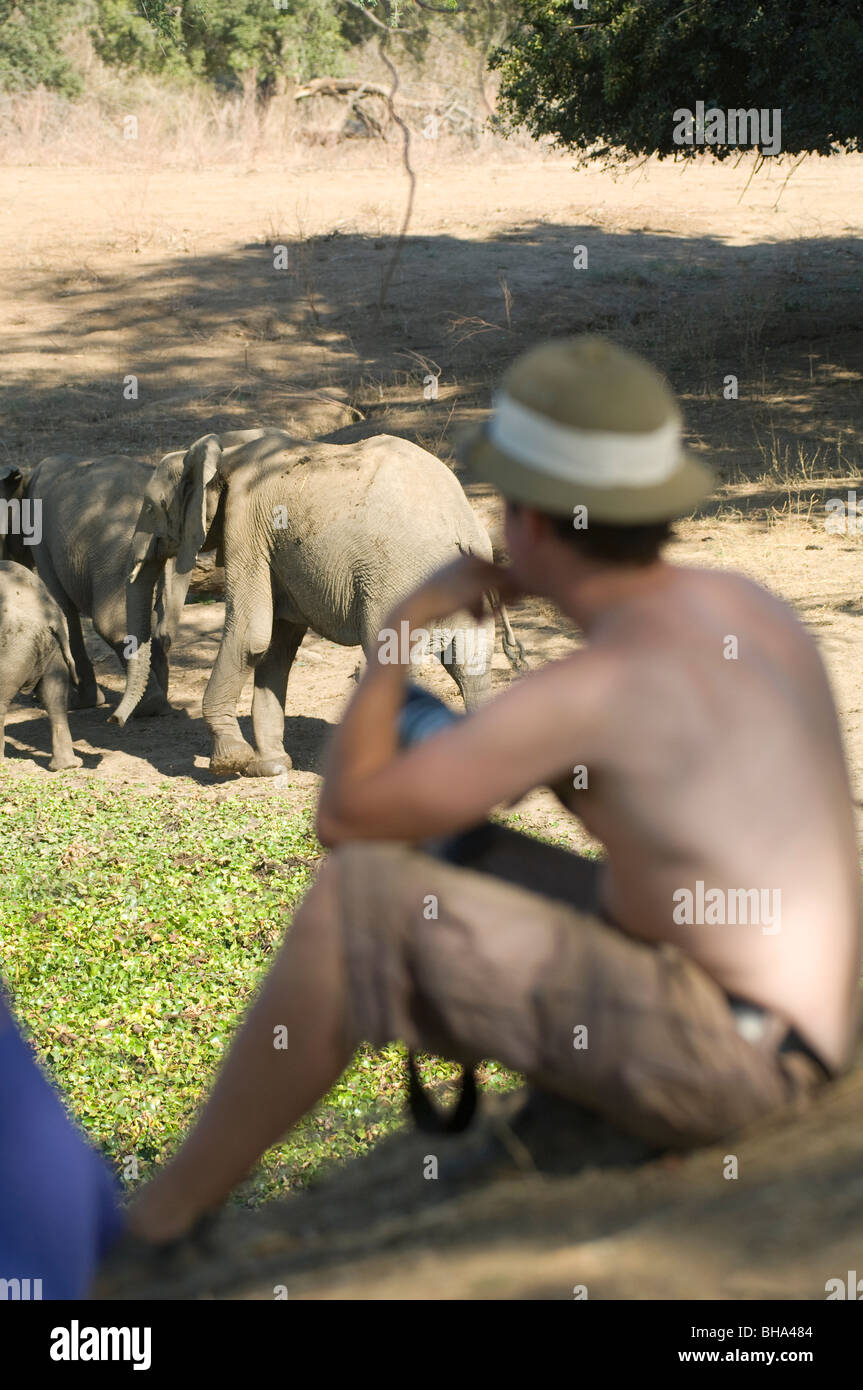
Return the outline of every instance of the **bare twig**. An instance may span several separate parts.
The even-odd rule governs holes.
[[[793,163],[781,186],[774,205],[774,211],[778,209],[779,202],[792,175],[806,159],[806,153],[804,152],[797,161]]]
[[[380,30],[387,34],[394,32],[405,33],[415,33],[419,31],[413,29],[407,29],[402,26],[396,25],[389,25],[380,20],[370,12],[360,0],[347,0],[347,3],[364,15],[374,25]]]
[[[759,172],[765,161],[765,157],[759,148],[757,159],[747,182],[738,199],[738,205],[742,200],[752,181],[756,173]]]
[[[406,236],[412,215],[416,189],[416,175],[410,163],[411,134],[409,128],[403,119],[397,113],[394,106],[394,100],[399,84],[398,72],[385,50],[387,34],[379,38],[378,46],[380,57],[393,76],[393,86],[387,98],[387,102],[391,117],[401,130],[403,139],[403,164],[409,180],[409,191],[403,220],[394,252],[383,275],[379,300],[379,311],[384,309],[388,292],[394,275],[400,261]]]
[[[475,316],[458,316],[450,321],[449,332],[454,336],[457,345],[478,334],[492,331],[505,332],[504,326],[498,324],[494,324]]]
[[[511,317],[512,295],[509,289],[507,279],[501,271],[498,275],[498,280],[504,299],[506,322],[507,328],[511,328]]]
[[[440,377],[442,369],[436,362],[413,350],[399,351],[396,355],[406,357],[414,360],[422,368],[424,372]]]

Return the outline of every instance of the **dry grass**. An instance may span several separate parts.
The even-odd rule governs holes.
[[[319,95],[297,102],[290,91],[261,102],[252,87],[225,95],[204,84],[168,82],[137,74],[124,74],[103,65],[83,40],[74,45],[74,59],[84,79],[84,96],[73,101],[42,89],[24,94],[0,96],[0,161],[6,165],[88,166],[199,169],[240,165],[247,168],[294,167],[319,163],[322,146],[341,168],[377,161],[384,167],[401,159],[399,131],[388,118],[384,98],[369,95],[362,100],[383,128],[382,139],[371,138],[368,125],[352,113],[347,99]],[[488,95],[494,96],[495,77],[487,75],[484,91],[479,90],[476,52],[441,43],[433,45],[422,67],[403,55],[397,57],[400,80],[396,111],[412,130],[416,161],[420,166],[455,157],[477,161],[505,148],[515,155],[536,153],[530,138],[504,140],[488,126]],[[372,44],[351,54],[350,63],[358,76],[390,86],[391,77]]]

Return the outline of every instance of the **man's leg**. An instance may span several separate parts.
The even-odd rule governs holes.
[[[198,1121],[173,1160],[142,1191],[130,1208],[129,1229],[150,1241],[167,1241],[186,1231],[199,1215],[219,1205],[263,1153],[324,1096],[345,1069],[362,1038],[352,1031],[338,886],[337,855],[323,866],[316,882],[301,905],[259,997],[237,1035],[215,1087]],[[461,838],[460,860],[483,873],[528,886],[587,908],[595,896],[595,864],[490,824]],[[274,1045],[278,1028],[287,1029],[288,1047],[282,1050]]]
[[[235,1039],[214,1088],[196,1124],[174,1158],[140,1193],[129,1210],[129,1230],[145,1239],[160,1243],[184,1234],[201,1215],[220,1205],[263,1153],[324,1096],[345,1069],[361,1039],[350,1035],[346,995],[347,985],[336,884],[337,868],[332,857],[323,867],[296,915],[263,987]],[[287,1030],[287,1047],[279,1047],[283,1029]]]
[[[205,1212],[218,1205],[265,1151],[331,1088],[362,1040],[379,1047],[395,1040],[469,1064],[492,1057],[548,1090],[583,1104],[657,1147],[687,1147],[719,1136],[782,1105],[806,1101],[815,1083],[804,1058],[779,1058],[771,1044],[752,1046],[741,1039],[724,993],[683,952],[630,939],[593,915],[485,874],[458,868],[401,846],[356,844],[333,854],[294,919],[288,939],[232,1048],[212,1095],[176,1158],[139,1196],[130,1215],[132,1232],[157,1242],[182,1234]],[[288,1030],[288,1050],[273,1046],[280,1027]]]

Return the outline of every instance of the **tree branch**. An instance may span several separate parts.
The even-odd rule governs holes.
[[[416,175],[410,161],[411,134],[407,125],[395,111],[394,98],[399,86],[398,72],[385,50],[388,33],[379,38],[379,55],[393,76],[393,87],[386,98],[391,116],[402,132],[403,142],[403,164],[409,180],[409,192],[404,216],[394,253],[383,276],[379,301],[379,310],[384,310],[387,295],[395,272],[399,263],[412,214],[416,188]]]

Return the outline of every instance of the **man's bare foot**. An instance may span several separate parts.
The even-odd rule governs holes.
[[[132,1202],[126,1214],[126,1228],[129,1234],[142,1241],[154,1246],[163,1246],[182,1239],[191,1233],[201,1215],[186,1204],[158,1192],[157,1181],[145,1186]]]

